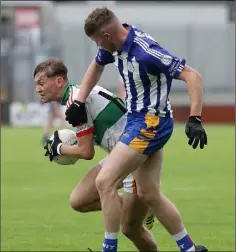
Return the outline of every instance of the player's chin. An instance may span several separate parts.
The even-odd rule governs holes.
[[[50,102],[47,98],[43,96],[42,98],[41,96],[41,103],[45,103]]]

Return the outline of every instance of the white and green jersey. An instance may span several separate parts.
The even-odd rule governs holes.
[[[109,152],[111,151],[119,140],[121,135],[123,132],[126,123],[125,106],[122,101],[116,96],[107,90],[99,86],[95,86],[89,95],[86,101],[86,106],[88,121],[84,124],[76,127],[76,134],[78,138],[87,134],[93,133],[94,139],[94,143],[99,146],[106,151]],[[77,99],[80,90],[78,86],[74,86],[69,82],[65,88],[61,104],[66,105],[68,108],[72,103],[73,101]],[[111,98],[114,98],[111,100],[106,97],[107,95]],[[117,107],[117,101],[120,104]],[[116,102],[113,101],[116,100]]]

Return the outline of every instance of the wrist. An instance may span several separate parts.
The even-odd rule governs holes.
[[[199,115],[190,115],[189,118],[189,122],[194,122],[201,123],[201,116]]]
[[[59,143],[57,146],[57,151],[58,155],[62,155],[61,151],[62,143]]]
[[[75,103],[81,106],[85,106],[85,102],[82,102],[78,100],[74,100],[74,104]]]

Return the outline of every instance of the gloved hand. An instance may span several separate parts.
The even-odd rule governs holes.
[[[194,150],[195,149],[196,149],[200,141],[200,148],[203,149],[206,144],[207,146],[207,136],[205,131],[201,123],[201,117],[199,116],[190,116],[185,128],[185,132],[186,134],[189,139],[188,144],[192,146]]]
[[[61,155],[60,149],[62,145],[62,142],[59,137],[58,132],[59,131],[55,131],[54,134],[53,140],[47,140],[47,142],[45,146],[44,147],[45,151],[46,150],[45,156],[49,156],[50,163],[51,162],[52,162],[54,157],[59,156],[57,155]]]
[[[73,127],[75,127],[79,125],[87,122],[87,115],[86,110],[85,103],[80,102],[76,100],[75,100],[66,111],[65,113],[66,115],[66,122],[67,120],[70,125],[71,123]]]

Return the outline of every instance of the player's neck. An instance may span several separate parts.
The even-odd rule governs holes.
[[[116,42],[117,40],[116,46],[117,50],[120,50],[122,47],[128,35],[129,31],[129,29],[126,29],[126,28],[122,26],[122,27],[117,35],[117,39]]]
[[[55,98],[58,99],[56,101],[60,103],[61,103],[65,92],[65,90],[69,82],[68,80],[67,82],[66,82],[62,85],[58,91],[59,91],[58,94],[59,95]]]

